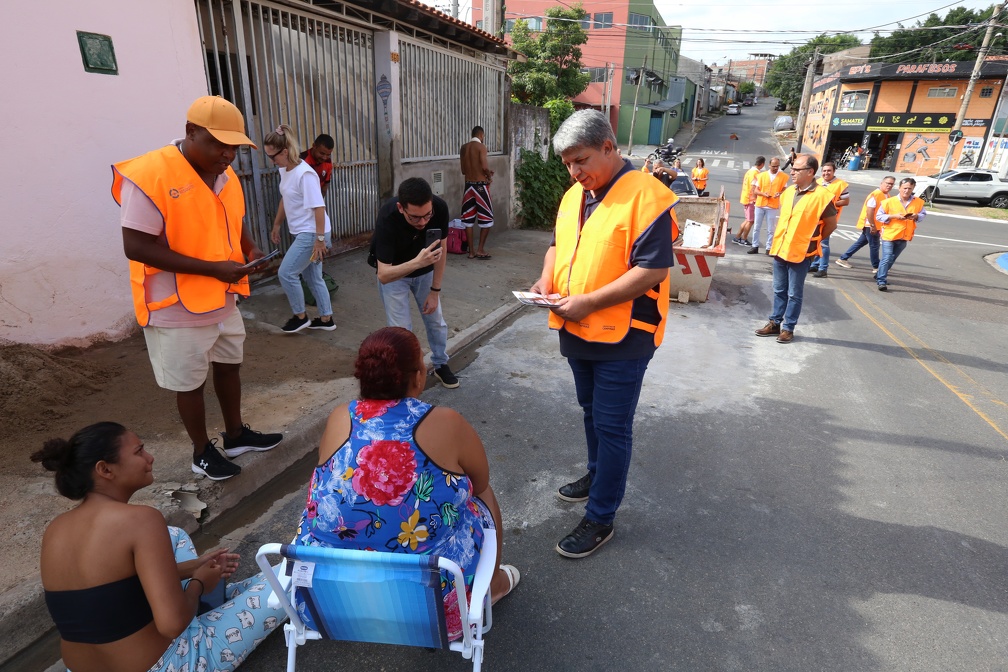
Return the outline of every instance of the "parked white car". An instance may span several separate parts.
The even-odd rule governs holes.
[[[1008,208],[1008,181],[1002,180],[995,172],[990,170],[957,168],[945,171],[939,175],[915,178],[917,182],[915,192],[923,198],[930,200],[937,198],[953,198],[974,200],[982,205],[1000,208]]]
[[[727,115],[741,115],[741,105],[736,103],[728,105],[726,112]]]

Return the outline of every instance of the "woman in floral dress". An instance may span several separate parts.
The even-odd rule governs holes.
[[[435,554],[453,560],[462,568],[469,591],[483,544],[483,527],[494,527],[497,538],[497,570],[490,584],[491,598],[494,603],[515,587],[521,576],[512,565],[501,565],[501,514],[489,481],[489,466],[484,448],[474,428],[454,410],[425,403],[417,398],[424,388],[427,375],[419,342],[410,330],[390,326],[370,334],[362,343],[355,365],[355,376],[360,380],[360,399],[336,408],[330,415],[319,447],[319,461],[310,482],[307,503],[298,529],[296,544],[401,553]],[[461,629],[455,591],[442,574],[442,587],[450,638],[460,637]]]

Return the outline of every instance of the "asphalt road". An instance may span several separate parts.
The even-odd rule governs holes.
[[[809,279],[795,341],[787,346],[753,336],[770,309],[770,259],[732,245],[718,266],[707,304],[672,304],[666,340],[651,364],[637,413],[633,462],[614,540],[590,558],[574,561],[559,557],[553,546],[580,519],[581,507],[557,500],[555,489],[584,472],[583,431],[568,369],[540,310],[528,308],[509,326],[480,346],[462,371],[460,390],[429,389],[426,400],[455,407],[479,430],[491,459],[491,478],[505,517],[505,559],[523,571],[521,586],[494,609],[494,629],[487,635],[486,670],[1008,670],[1008,363],[1005,333],[1008,279],[983,259],[989,253],[1008,250],[1008,224],[935,216],[927,218],[893,270],[888,294],[876,291],[864,249],[850,271],[831,265],[828,279]],[[299,651],[298,670],[464,670],[470,666],[453,653],[311,641]],[[688,152],[742,162],[771,149],[765,124],[747,107],[743,115],[713,121]],[[260,543],[291,539],[305,496],[299,489],[235,535],[248,559]],[[274,635],[240,668],[249,672],[284,669],[283,636]],[[735,203],[743,166],[711,165],[713,187],[724,183]],[[844,251],[858,209],[850,206],[843,214],[833,250]],[[853,202],[863,202],[868,187],[853,187]],[[740,136],[736,148],[724,145],[728,131]],[[755,109],[769,120],[773,108],[765,102]]]

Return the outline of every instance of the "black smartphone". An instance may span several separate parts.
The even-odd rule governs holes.
[[[440,229],[428,229],[426,232],[426,238],[425,247],[430,247],[434,243],[441,240],[441,233]]]

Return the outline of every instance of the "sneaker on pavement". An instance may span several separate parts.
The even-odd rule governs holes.
[[[752,246],[747,252],[747,254],[758,254],[759,252],[759,247],[757,246]]]
[[[446,363],[441,366],[434,369],[434,375],[441,383],[445,388],[452,389],[459,387],[459,380],[453,373]]]
[[[577,480],[560,487],[558,491],[558,497],[564,501],[575,502],[586,501],[589,497],[589,493],[591,482],[591,477],[589,473]]]
[[[847,261],[839,257],[835,262],[835,264],[846,269],[850,269],[854,266]]]
[[[303,317],[292,316],[281,328],[284,333],[295,333],[309,327],[310,321],[307,316]]]
[[[779,323],[775,323],[769,320],[763,327],[755,331],[755,335],[763,337],[776,336],[781,333],[781,328]]]
[[[327,321],[323,321],[321,317],[314,317],[308,326],[309,329],[315,329],[328,331],[332,331],[336,329],[335,321],[331,318]]]
[[[253,430],[246,424],[244,424],[240,435],[232,439],[222,432],[224,452],[230,459],[251,451],[262,452],[270,450],[281,442],[284,434],[278,433],[264,433]]]
[[[873,277],[876,277],[878,272],[878,270],[877,268],[873,268],[872,273]]]
[[[567,558],[582,558],[591,554],[613,537],[614,533],[614,524],[606,525],[583,518],[576,528],[559,542],[556,547],[557,552]]]
[[[813,277],[819,278],[823,278],[828,277],[828,273],[826,269],[820,269],[813,273]]]
[[[886,292],[888,288],[886,283],[878,284],[878,290],[882,292]]]
[[[239,474],[242,470],[239,466],[232,463],[221,456],[216,447],[216,438],[207,443],[201,455],[193,457],[192,472],[216,481],[225,480]]]

